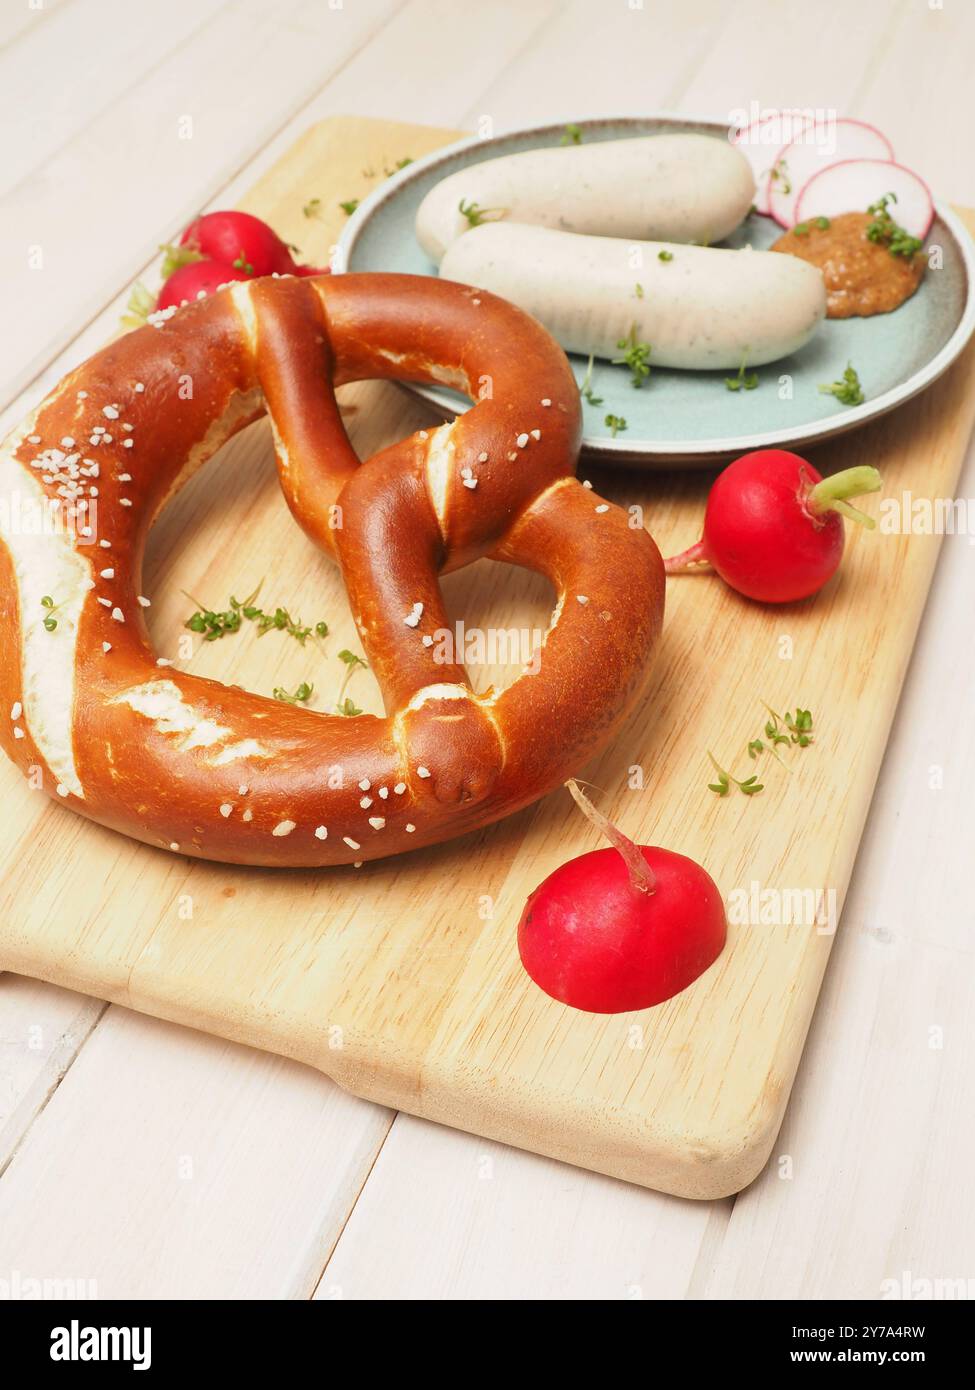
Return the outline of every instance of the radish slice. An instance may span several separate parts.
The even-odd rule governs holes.
[[[826,168],[840,162],[863,159],[893,160],[894,152],[888,140],[874,127],[856,120],[840,119],[831,124],[811,123],[793,141],[778,151],[770,183],[769,202],[771,214],[783,228],[790,229],[798,219],[796,211],[799,194],[810,180]]]
[[[852,211],[864,211],[883,196],[893,193],[896,199],[889,208],[892,219],[912,235],[923,240],[929,231],[934,215],[933,199],[928,187],[916,173],[902,165],[880,159],[852,159],[833,164],[812,177],[801,190],[796,205],[797,222],[820,216],[831,217]]]
[[[770,110],[749,124],[738,129],[731,138],[731,142],[739,148],[751,166],[756,184],[754,210],[761,215],[769,216],[770,174],[778,153],[786,144],[798,139],[805,128],[813,123],[813,118],[800,112],[785,110]]]

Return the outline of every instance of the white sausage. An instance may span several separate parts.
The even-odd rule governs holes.
[[[441,265],[441,276],[479,287],[508,299],[540,320],[567,351],[607,358],[620,357],[619,340],[631,336],[652,346],[651,364],[686,369],[735,369],[774,361],[796,351],[809,340],[826,313],[825,285],[819,269],[793,256],[748,249],[735,250],[585,236],[545,228],[502,222],[478,226],[450,246]]]
[[[473,164],[443,179],[424,197],[416,216],[416,235],[424,251],[438,265],[447,247],[472,225],[459,209],[460,202],[485,210],[503,209],[507,220],[591,234],[639,239],[656,238],[668,241],[710,243],[726,237],[747,215],[755,194],[754,176],[742,152],[719,137],[690,134],[651,136],[528,151]]]

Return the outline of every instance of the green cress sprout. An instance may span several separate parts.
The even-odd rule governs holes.
[[[625,365],[631,370],[631,384],[636,388],[642,387],[644,381],[649,377],[651,371],[649,360],[652,350],[650,343],[637,341],[635,324],[631,329],[629,337],[618,340],[617,346],[623,353],[623,357],[612,359],[613,365]]]
[[[849,362],[843,374],[842,380],[827,384],[820,384],[818,389],[820,393],[833,395],[840,403],[851,406],[860,405],[865,399],[857,372]]]

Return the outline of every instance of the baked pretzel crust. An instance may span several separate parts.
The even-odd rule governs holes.
[[[580,396],[565,354],[537,321],[484,291],[432,278],[381,273],[244,281],[121,338],[71,372],[4,444],[0,456],[0,702],[0,743],[16,764],[68,808],[147,844],[212,860],[266,866],[321,866],[370,860],[455,837],[508,815],[550,791],[608,743],[639,692],[662,620],[665,575],[651,536],[573,477],[581,435]],[[157,663],[138,597],[147,530],[173,492],[231,436],[266,411],[272,422],[281,487],[296,521],[340,565],[358,632],[384,698],[386,717],[328,715],[263,697]],[[449,626],[437,577],[484,556],[531,568],[552,581],[558,601],[537,667],[500,691],[474,693],[462,666],[440,662],[430,635]],[[439,428],[419,431],[360,463],[345,433],[332,388],[372,378],[444,382],[476,400],[473,409]],[[12,518],[23,498],[81,516],[97,493],[97,535],[27,534]],[[45,595],[57,601],[57,629],[44,630]],[[178,382],[190,378],[192,398],[180,398]]]

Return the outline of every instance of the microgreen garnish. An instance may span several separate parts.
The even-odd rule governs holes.
[[[618,340],[617,346],[623,353],[623,357],[612,359],[613,365],[625,365],[631,370],[631,384],[636,388],[640,388],[651,372],[649,361],[652,349],[649,343],[639,341],[636,337],[636,328],[633,324],[628,338]]]
[[[754,738],[747,743],[746,750],[749,760],[756,761],[763,753],[768,753],[788,771],[793,771],[780,756],[777,750],[780,745],[807,748],[813,741],[813,718],[810,710],[797,707],[793,714],[790,710],[783,717],[766,704],[765,708],[769,715],[763,730],[764,737]],[[729,794],[731,786],[735,785],[746,795],[754,795],[764,789],[764,783],[758,782],[758,773],[744,779],[737,779],[719,764],[709,749],[707,755],[718,774],[716,781],[708,784],[708,788],[723,797]]]
[[[742,793],[749,797],[764,790],[764,784],[758,781],[758,775],[754,774],[745,779],[737,779],[719,764],[709,749],[707,755],[718,775],[716,782],[708,784],[708,788],[713,791],[719,796],[723,797],[728,795],[732,784],[736,785]]]
[[[290,694],[284,687],[274,687],[273,692],[273,699],[291,704],[306,703],[311,697],[314,689],[313,684],[306,682],[301,682],[296,688],[294,692]]]
[[[184,626],[190,630],[203,635],[205,641],[215,641],[229,633],[238,631],[241,625],[241,612],[233,608],[219,612],[208,609],[191,596],[187,595],[193,602],[198,604],[198,610],[185,621]]]
[[[807,747],[813,740],[813,718],[810,710],[797,707],[794,715],[787,711],[784,717],[777,716],[774,711],[770,711],[774,720],[784,724],[789,731],[788,735],[789,741],[801,747]]]
[[[638,282],[635,286],[635,294],[637,298],[642,299],[644,298],[644,288],[642,284]]]
[[[827,384],[820,384],[818,388],[820,393],[833,395],[842,404],[853,406],[861,404],[865,399],[856,369],[849,362],[843,373],[842,380]]]
[[[458,208],[460,212],[468,221],[471,227],[475,227],[489,220],[497,220],[506,214],[507,209],[499,207],[493,208],[481,208],[475,201],[467,202],[461,198]]]
[[[733,378],[724,378],[726,388],[734,392],[742,390],[749,391],[756,389],[760,383],[756,371],[746,373],[746,360],[743,356],[737,375]]]
[[[58,621],[53,615],[62,605],[56,604],[51,596],[45,595],[40,600],[41,606],[47,610],[47,615],[43,621],[43,625],[46,631],[51,632],[55,631],[58,626]]]
[[[310,636],[324,638],[328,633],[328,625],[323,620],[309,626],[292,617],[288,610],[279,606],[269,613],[255,604],[262,584],[243,600],[238,600],[231,595],[228,609],[221,611],[210,610],[190,593],[186,595],[198,608],[184,624],[189,630],[202,634],[205,641],[215,641],[226,635],[240,630],[243,619],[254,622],[261,637],[270,630],[283,631],[304,646]]]
[[[303,206],[302,211],[304,217],[309,219],[320,215],[321,203],[321,198],[315,197],[310,200]]]
[[[242,249],[232,263],[234,268],[242,270],[246,276],[254,276],[254,266],[247,260],[245,252]]]
[[[163,259],[160,270],[161,278],[165,281],[177,270],[188,264],[198,262],[204,259],[202,253],[193,246],[184,245],[162,244],[158,248],[163,254]]]
[[[898,255],[910,260],[921,248],[922,244],[921,240],[913,236],[893,220],[888,207],[888,201],[897,202],[896,193],[890,192],[866,208],[874,220],[868,224],[865,234],[870,241],[885,244],[892,255]]]
[[[136,282],[133,287],[128,300],[125,314],[120,318],[121,326],[126,329],[132,329],[142,327],[146,322],[149,314],[155,312],[157,295],[152,292],[141,282]]]
[[[611,431],[612,437],[616,437],[617,433],[627,429],[627,420],[623,417],[611,413],[606,415],[604,423]]]
[[[670,262],[674,259],[673,253],[665,249],[661,249],[658,253],[658,260],[665,263]]]
[[[809,234],[810,230],[810,226],[808,222],[801,222],[803,223],[798,223],[792,228],[794,236],[805,236]]]
[[[351,216],[358,208],[360,201],[358,197],[338,203],[340,207],[347,215]]]
[[[396,161],[392,168],[384,167],[384,175],[388,178],[413,162],[413,157],[407,156]]]
[[[575,123],[569,123],[565,126],[563,135],[560,141],[561,146],[574,145],[582,144],[583,134],[581,127]]]
[[[603,403],[603,398],[594,395],[592,388],[592,377],[594,361],[594,354],[590,354],[586,374],[580,388],[580,395],[591,405],[596,406]]]
[[[814,220],[814,224],[818,230],[826,230],[830,228],[831,223],[829,218],[825,216],[817,216]]]
[[[357,669],[368,669],[366,661],[347,649],[343,649],[338,653],[338,657],[346,666],[346,671],[341,684],[336,701],[336,710],[338,714],[348,717],[352,717],[363,713],[345,693],[351,679]]]

